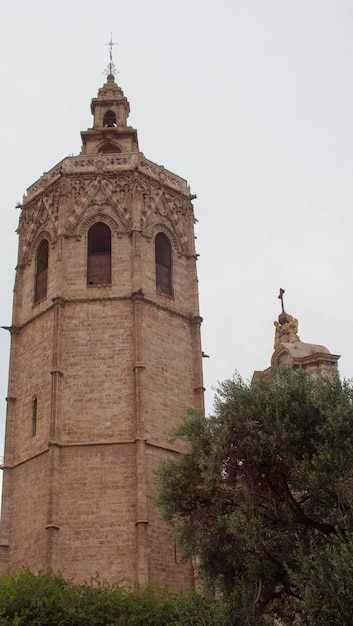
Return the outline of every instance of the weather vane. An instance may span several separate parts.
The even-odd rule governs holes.
[[[112,52],[113,50],[113,46],[117,44],[112,41],[112,34],[111,32],[110,42],[105,44],[109,47],[109,63],[104,71],[105,74],[109,76],[110,75],[115,76],[118,72],[115,67],[115,65],[113,61],[113,56]]]

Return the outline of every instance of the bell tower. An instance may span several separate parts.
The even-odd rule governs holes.
[[[14,294],[7,415],[0,548],[2,572],[10,573],[22,565],[34,571],[59,571],[79,581],[97,573],[109,582],[124,579],[167,585],[172,589],[189,588],[194,581],[191,563],[181,563],[171,534],[154,507],[154,469],[162,459],[182,451],[179,442],[170,443],[169,435],[188,406],[203,412],[202,361],[192,198],[187,181],[146,159],[139,150],[137,131],[127,125],[130,105],[114,78],[111,63],[106,82],[92,101],[93,128],[83,132],[81,155],[65,158],[29,187],[23,201],[18,231],[19,247]]]

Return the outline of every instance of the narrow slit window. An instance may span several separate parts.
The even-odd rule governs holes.
[[[43,240],[40,244],[38,248],[36,262],[35,289],[35,302],[38,302],[46,297],[47,293],[48,271],[48,248],[49,248],[47,240]]]
[[[37,433],[37,398],[35,397],[33,398],[32,409],[32,437],[35,437]]]
[[[158,233],[155,239],[155,252],[156,274],[156,287],[157,291],[168,295],[172,295],[172,282],[171,269],[172,265],[171,258],[171,245],[169,239],[162,233]]]
[[[178,563],[177,548],[176,541],[174,537],[174,562],[177,563]]]
[[[100,221],[91,227],[88,232],[87,274],[87,285],[104,284],[111,284],[111,232],[109,227]]]

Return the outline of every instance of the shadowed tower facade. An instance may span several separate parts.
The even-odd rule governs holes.
[[[111,72],[91,105],[94,127],[82,133],[82,151],[77,157],[67,157],[32,185],[24,197],[18,231],[19,247],[14,296],[7,415],[1,531],[1,570],[9,573],[24,565],[33,570],[58,571],[79,581],[97,573],[111,582],[125,577],[143,583],[162,583],[176,589],[191,587],[194,578],[191,563],[180,563],[173,537],[153,506],[154,469],[161,459],[180,452],[179,444],[169,442],[169,436],[187,406],[203,412],[202,360],[192,198],[186,181],[146,159],[139,150],[137,131],[127,125],[129,104]]]

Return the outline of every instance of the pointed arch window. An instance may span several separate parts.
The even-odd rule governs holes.
[[[47,293],[48,271],[48,253],[49,247],[48,242],[45,238],[40,244],[37,251],[36,262],[35,287],[35,302],[38,302],[46,297]]]
[[[97,222],[89,229],[88,234],[87,265],[87,285],[102,284],[111,284],[111,231],[109,227],[102,222]]]
[[[156,275],[156,287],[157,291],[168,295],[172,295],[172,278],[171,274],[172,264],[171,245],[169,240],[166,235],[162,233],[157,233],[155,240],[155,253]]]

